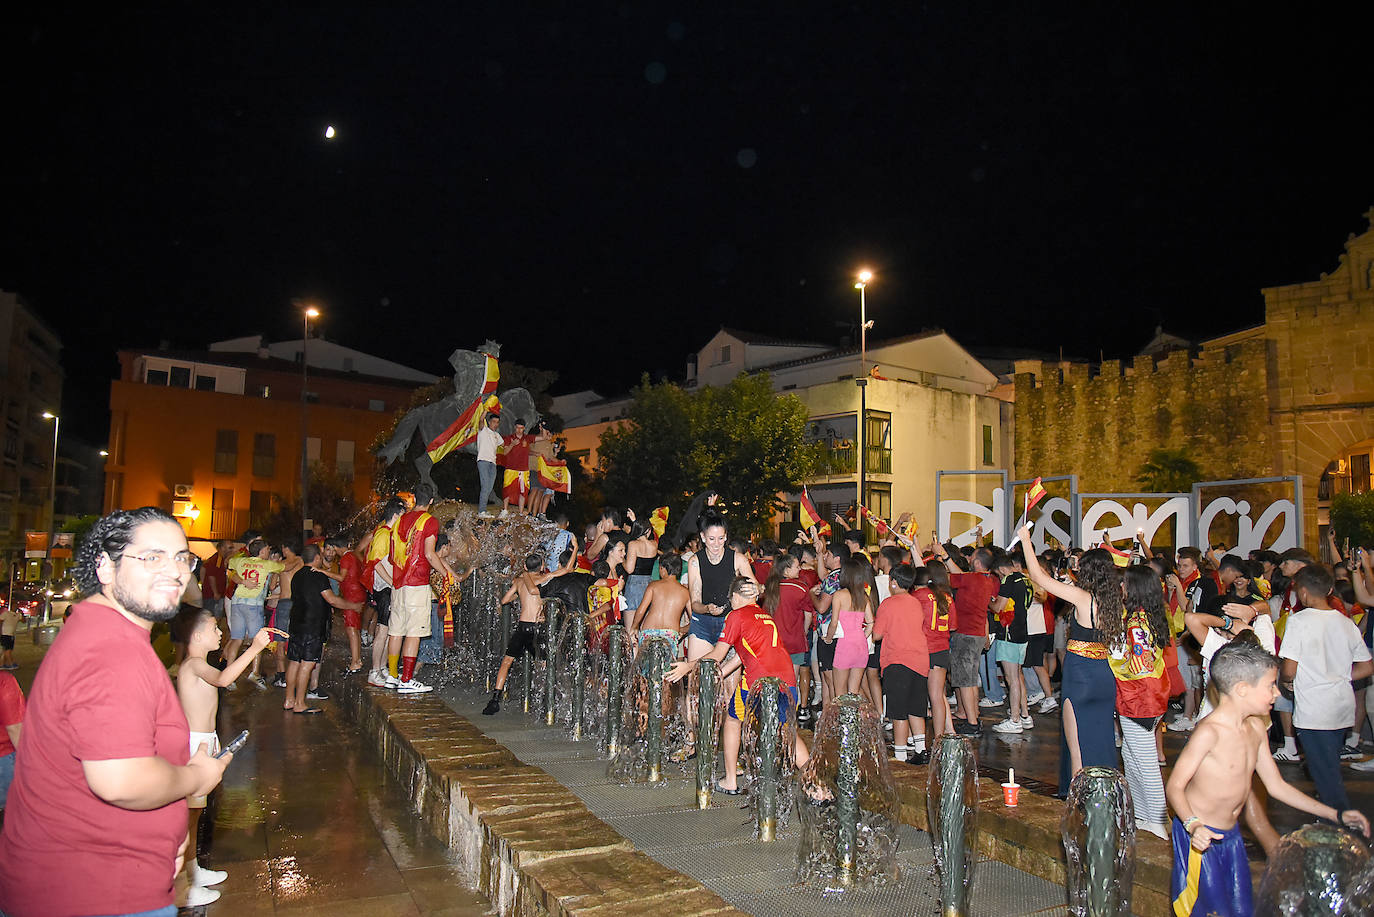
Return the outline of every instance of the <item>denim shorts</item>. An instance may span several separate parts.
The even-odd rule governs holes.
[[[251,640],[265,624],[265,616],[264,605],[260,603],[247,604],[243,603],[231,603],[229,614],[230,640]]]

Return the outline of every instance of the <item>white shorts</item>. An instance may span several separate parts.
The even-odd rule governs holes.
[[[191,731],[189,742],[190,753],[193,757],[203,743],[210,743],[209,752],[212,756],[221,749],[216,732],[201,732]],[[207,803],[208,796],[192,796],[187,799],[189,808],[204,808]]]
[[[404,637],[408,636],[427,637],[431,635],[431,604],[433,600],[432,590],[428,584],[421,586],[411,586],[393,587],[388,635]]]

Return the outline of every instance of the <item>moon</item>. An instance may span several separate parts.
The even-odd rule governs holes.
[[[327,125],[324,132],[325,138],[331,140],[335,138],[336,132],[333,125]]]

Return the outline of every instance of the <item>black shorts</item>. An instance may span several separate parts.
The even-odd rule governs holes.
[[[816,660],[819,666],[821,672],[833,671],[836,646],[835,643],[828,643],[824,640],[818,638],[817,643]]]
[[[526,622],[522,621],[517,623],[512,633],[505,652],[506,656],[516,659],[527,653],[533,656],[537,655],[539,635],[539,624],[535,622]]]
[[[288,641],[286,656],[289,661],[319,663],[322,657],[324,641],[321,635],[317,634],[309,635],[292,635]]]
[[[880,657],[878,648],[876,648],[871,652],[865,668],[876,670],[880,669]]]
[[[1054,633],[1032,635],[1028,637],[1025,665],[1030,666],[1044,666],[1044,656],[1054,652]]]
[[[945,649],[929,655],[929,665],[933,668],[938,667],[948,672],[950,668],[950,657],[949,650]]]
[[[0,649],[11,651],[15,648],[15,637],[12,635],[0,635]]]
[[[929,709],[927,678],[903,665],[893,663],[882,670],[884,692],[887,703],[887,719],[900,720],[909,717],[925,717]]]
[[[391,589],[384,588],[370,594],[372,604],[376,611],[378,626],[389,627],[391,600]]]

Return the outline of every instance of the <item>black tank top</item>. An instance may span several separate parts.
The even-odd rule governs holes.
[[[653,556],[637,558],[632,575],[641,576],[649,576],[652,574],[654,565],[657,559]]]
[[[734,552],[726,548],[719,563],[713,564],[708,560],[706,550],[702,549],[696,553],[699,564],[702,586],[701,601],[705,604],[729,608],[729,587],[735,575]]]

